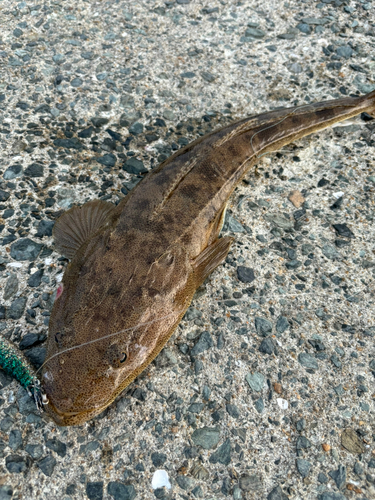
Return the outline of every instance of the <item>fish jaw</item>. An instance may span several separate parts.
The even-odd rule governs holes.
[[[101,407],[90,410],[79,412],[66,412],[60,411],[50,400],[49,403],[44,407],[47,414],[57,425],[62,426],[71,426],[80,425],[94,417],[100,414],[110,403],[106,404]]]

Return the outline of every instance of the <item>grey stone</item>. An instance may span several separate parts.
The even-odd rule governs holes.
[[[259,414],[261,414],[264,410],[264,402],[262,397],[259,398],[259,399],[254,402],[255,409],[256,409]]]
[[[318,475],[317,479],[319,483],[324,484],[326,484],[328,481],[329,480],[327,476],[321,472]]]
[[[219,463],[224,464],[222,465],[227,465],[230,463],[231,459],[231,448],[230,439],[228,438],[215,452],[211,454],[209,461],[214,464]]]
[[[4,172],[3,177],[5,180],[9,180],[13,179],[22,175],[22,165],[18,164],[15,164],[11,166]]]
[[[189,309],[187,310],[183,319],[189,321],[203,317],[202,316],[202,312],[197,309],[193,307],[189,307]]]
[[[255,280],[255,276],[254,271],[253,269],[245,266],[238,266],[237,269],[237,275],[239,280],[245,283],[250,283]]]
[[[162,367],[176,365],[178,362],[178,360],[174,354],[172,350],[167,347],[165,347],[157,357],[155,361],[156,366]]]
[[[139,122],[134,122],[129,128],[129,133],[133,134],[134,135],[138,135],[142,133],[143,133],[143,124]]]
[[[340,489],[344,487],[346,483],[346,469],[343,465],[339,465],[338,469],[333,471],[329,472],[329,476],[335,481],[337,487]]]
[[[46,347],[34,347],[24,352],[25,356],[30,360],[32,364],[38,368],[42,365],[45,359],[46,355]]]
[[[336,52],[338,56],[343,57],[348,59],[349,58],[354,54],[354,51],[350,46],[346,45],[342,45],[336,49]]]
[[[277,320],[276,326],[276,330],[278,333],[282,333],[287,330],[290,326],[290,325],[287,318],[284,316],[279,316],[279,317]]]
[[[102,500],[103,498],[103,481],[99,481],[95,482],[88,482],[86,486],[86,493],[89,500]]]
[[[278,485],[268,494],[267,499],[268,500],[288,500],[288,496],[285,494],[283,492],[280,486]]]
[[[91,121],[94,126],[94,127],[98,128],[102,127],[107,124],[108,124],[109,120],[108,118],[104,117],[95,117],[91,118]]]
[[[308,17],[309,18],[304,18],[303,17],[302,22],[307,24],[310,25],[324,25],[328,23],[330,21],[326,18],[322,18]]]
[[[297,450],[306,449],[310,448],[312,445],[310,441],[304,436],[299,436],[297,440],[296,447]]]
[[[113,481],[108,483],[107,490],[110,495],[116,500],[133,500],[138,495],[133,485],[127,485],[117,481]]]
[[[292,230],[294,225],[292,221],[287,219],[283,216],[279,214],[265,214],[265,219],[269,222],[282,229],[287,230]]]
[[[290,261],[285,263],[285,267],[290,270],[293,270],[299,268],[302,264],[302,262],[296,259],[294,259]]]
[[[272,329],[273,327],[272,322],[267,319],[259,317],[255,317],[255,327],[258,334],[264,337],[266,337],[270,334],[272,333]]]
[[[46,440],[46,447],[57,453],[61,458],[65,457],[67,451],[67,447],[65,443],[62,442],[56,438],[54,438]]]
[[[300,432],[306,428],[306,421],[303,417],[296,422],[296,430]]]
[[[227,212],[225,217],[225,221],[222,230],[223,232],[228,231],[234,233],[245,233],[246,231],[245,229],[240,222],[239,222]]]
[[[226,410],[228,414],[234,418],[239,418],[240,414],[238,407],[236,405],[227,403],[229,404],[226,404]]]
[[[27,302],[27,298],[25,297],[19,297],[12,302],[9,308],[6,312],[6,318],[9,319],[20,319],[22,316]]]
[[[300,353],[298,356],[298,360],[300,364],[306,368],[314,370],[318,370],[318,364],[316,360],[311,354],[307,353]]]
[[[84,146],[78,138],[72,137],[74,138],[68,139],[55,139],[53,144],[57,147],[61,147],[67,149],[83,150]],[[25,173],[26,175],[26,170]]]
[[[194,479],[191,478],[187,476],[181,475],[177,475],[176,480],[177,484],[179,485],[181,489],[186,490],[190,490],[194,487],[195,483]]]
[[[17,392],[17,399],[19,412],[23,415],[29,415],[29,414],[37,411],[35,404],[33,400],[28,394],[26,390],[22,387],[21,386]]]
[[[205,71],[201,72],[201,75],[204,80],[210,83],[212,83],[217,78],[214,75],[209,72]]]
[[[311,469],[311,463],[306,460],[299,458],[297,458],[296,461],[296,466],[298,471],[303,478],[307,477]]]
[[[42,244],[39,244],[28,238],[24,238],[18,240],[11,245],[11,250],[10,254],[13,259],[20,261],[28,260],[32,261],[35,260],[43,246]]]
[[[82,86],[83,82],[83,80],[81,78],[77,77],[73,79],[72,79],[70,83],[72,87],[73,87],[77,88]]]
[[[19,455],[8,455],[6,458],[5,464],[7,469],[10,473],[21,473],[25,471],[29,468],[30,463],[30,459],[28,458],[23,457]]]
[[[44,269],[42,268],[40,269],[39,269],[29,277],[28,281],[28,285],[31,287],[38,287],[40,284],[44,273]]]
[[[342,494],[339,492],[326,491],[319,495],[318,496],[318,500],[346,500],[346,497]]]
[[[15,429],[10,431],[9,436],[9,443],[8,441],[9,446],[13,451],[17,451],[18,449],[22,447],[23,443],[22,436],[21,432],[17,429]]]
[[[8,279],[5,286],[3,297],[4,301],[9,299],[14,295],[15,295],[18,290],[19,282],[17,277],[15,274],[11,274]]]
[[[272,339],[270,337],[266,337],[261,343],[259,347],[259,351],[265,354],[269,354],[269,355],[273,354],[274,350],[275,350],[275,346]]]
[[[214,344],[211,334],[207,331],[204,331],[200,336],[197,342],[191,350],[190,355],[194,357],[211,348]]]
[[[115,155],[110,153],[109,153],[97,158],[96,159],[96,160],[98,163],[106,167],[114,167],[116,163],[117,159]]]
[[[308,243],[306,243],[301,246],[301,252],[303,255],[307,255],[312,252],[313,252],[314,248],[314,246]]]
[[[295,27],[298,29],[303,33],[308,34],[310,34],[312,31],[311,27],[306,23],[300,23]]]
[[[14,423],[13,419],[9,417],[6,417],[0,421],[0,429],[4,432],[8,432],[12,427]],[[6,385],[8,385],[14,380],[13,378],[9,376],[9,378],[10,382]]]
[[[0,500],[11,500],[13,495],[13,490],[12,486],[6,485],[1,485],[0,488]]]
[[[189,412],[198,414],[202,411],[204,407],[203,403],[192,403],[188,408],[188,410]]]
[[[191,72],[187,71],[189,72],[184,72],[179,75],[183,78],[190,79],[191,79],[195,77],[197,75],[193,72]]]
[[[44,170],[43,166],[40,164],[36,163],[32,163],[25,169],[24,174],[26,176],[34,178],[41,177],[43,176]]]
[[[151,453],[151,458],[152,462],[155,467],[160,467],[164,464],[167,459],[167,455],[163,453],[156,452],[152,452],[154,453]]]
[[[303,69],[301,65],[298,63],[293,63],[287,67],[291,73],[297,74],[302,73]]]
[[[265,376],[258,372],[253,372],[255,373],[250,373],[246,375],[246,380],[252,390],[259,392],[261,391],[263,387],[265,382]]]
[[[250,27],[246,29],[245,34],[246,37],[251,37],[256,39],[260,39],[264,37],[266,34],[265,32],[259,29]]]
[[[163,112],[163,118],[164,118],[171,121],[175,119],[175,114],[172,110],[168,109],[165,109]]]
[[[9,193],[5,191],[0,189],[0,201],[2,202],[7,201],[10,196],[10,194]]]
[[[219,441],[220,437],[220,432],[218,428],[202,427],[204,428],[196,429],[191,436],[193,441],[196,446],[200,446],[205,449],[212,449],[216,447]]]
[[[37,237],[41,238],[45,236],[52,236],[52,230],[55,223],[54,221],[53,221],[44,220],[40,221],[36,235]]]
[[[39,444],[31,445],[33,444],[28,444],[25,446],[25,450],[33,459],[37,460],[41,458],[43,454],[43,446]]]
[[[241,474],[239,481],[239,487],[240,487],[242,491],[257,491],[261,490],[263,485],[262,480],[262,479],[259,475],[246,473],[242,475]]]
[[[355,462],[353,469],[354,473],[360,477],[362,477],[364,473],[364,469],[362,465],[362,464],[358,463],[360,462]]]
[[[337,234],[337,235],[348,238],[353,238],[355,237],[353,232],[350,230],[346,224],[332,224],[332,225],[335,230]]]
[[[342,255],[337,250],[335,247],[329,244],[326,244],[322,246],[322,251],[323,255],[332,260],[338,260],[342,259]]]
[[[133,157],[129,158],[124,164],[122,168],[129,173],[134,174],[139,174],[146,173],[147,169],[144,165],[142,161],[137,159]]]
[[[197,498],[203,498],[203,491],[200,485],[198,485],[191,491],[192,495]]]
[[[233,500],[242,500],[243,498],[242,492],[241,491],[239,485],[234,485],[233,490]]]

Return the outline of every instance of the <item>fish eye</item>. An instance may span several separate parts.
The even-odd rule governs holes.
[[[123,352],[122,355],[122,357],[120,359],[120,363],[124,363],[125,362],[127,358],[127,354]]]

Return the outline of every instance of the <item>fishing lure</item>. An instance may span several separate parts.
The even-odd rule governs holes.
[[[4,338],[0,338],[0,365],[4,371],[14,378],[26,389],[28,393],[33,399],[39,411],[44,407],[42,406],[48,403],[47,398],[44,393],[36,374],[30,363],[20,350],[15,347],[12,343]]]

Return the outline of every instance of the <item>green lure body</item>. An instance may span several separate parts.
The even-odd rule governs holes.
[[[33,397],[38,408],[40,408],[42,403],[42,391],[40,387],[40,383],[34,370],[26,358],[19,349],[9,341],[3,338],[0,338],[0,367],[8,374],[15,378]]]

